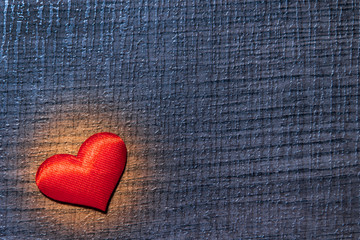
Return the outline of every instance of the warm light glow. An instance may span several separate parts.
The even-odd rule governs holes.
[[[33,133],[33,147],[30,149],[26,149],[27,156],[33,160],[28,169],[24,169],[24,175],[27,176],[29,182],[27,191],[35,194],[27,204],[32,204],[31,209],[38,209],[37,213],[43,216],[40,220],[39,224],[49,224],[49,221],[80,232],[93,228],[94,231],[106,228],[113,222],[117,224],[123,222],[124,224],[138,221],[134,212],[130,212],[129,207],[134,211],[134,206],[141,208],[140,201],[144,201],[144,183],[153,177],[149,163],[144,157],[148,148],[151,143],[146,146],[138,140],[142,135],[138,126],[126,124],[119,119],[115,121],[111,112],[103,111],[98,112],[94,110],[81,113],[74,113],[74,117],[69,113],[65,115],[56,112],[47,116],[48,120],[38,124]],[[127,164],[123,175],[110,202],[107,214],[91,209],[59,203],[49,199],[40,193],[35,183],[35,175],[40,164],[48,158],[56,154],[69,154],[76,155],[82,143],[90,136],[99,132],[112,132],[119,135],[125,141],[128,152]],[[89,110],[89,106],[73,106],[77,109],[84,109]],[[104,226],[99,225],[100,222],[104,222]],[[120,122],[115,126],[113,122]],[[106,219],[105,221],[99,221],[102,219]]]

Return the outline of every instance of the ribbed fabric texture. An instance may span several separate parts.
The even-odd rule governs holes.
[[[101,132],[89,137],[81,146],[77,155],[59,154],[52,156],[42,163],[36,173],[36,183],[40,191],[48,197],[54,200],[69,204],[74,204],[89,207],[100,210],[106,213],[109,201],[123,172],[125,166],[127,153],[125,144],[120,137],[112,133]]]

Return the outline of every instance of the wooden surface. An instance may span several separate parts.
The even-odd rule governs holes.
[[[359,239],[359,165],[360,137],[359,28],[360,10],[358,1],[256,1],[214,0],[112,1],[108,0],[54,1],[4,0],[0,4],[0,239]],[[79,146],[89,136],[100,131],[111,131],[121,136],[128,146],[128,164],[106,214],[93,210],[54,202],[40,193],[35,185],[35,174],[38,167],[46,158],[59,153],[76,154]]]

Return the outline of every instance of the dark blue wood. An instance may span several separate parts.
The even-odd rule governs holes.
[[[214,0],[162,1],[112,0],[63,1],[1,0],[0,5],[0,238],[9,239],[328,239],[359,239],[359,138],[360,134],[359,29],[360,10],[358,1],[266,1]],[[38,167],[46,158],[59,153],[75,154],[83,140],[99,131],[110,131],[120,135],[126,142],[129,152],[127,168],[110,204],[108,214],[89,209],[57,203],[43,196],[35,186],[35,174]]]

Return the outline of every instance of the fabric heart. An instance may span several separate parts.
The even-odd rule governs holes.
[[[62,202],[91,207],[101,210],[105,212],[112,194],[125,168],[127,153],[126,147],[122,139],[118,136],[111,133],[103,132],[90,136],[81,146],[77,156],[65,154],[54,155],[43,162],[36,173],[36,183],[41,192],[50,198]]]

